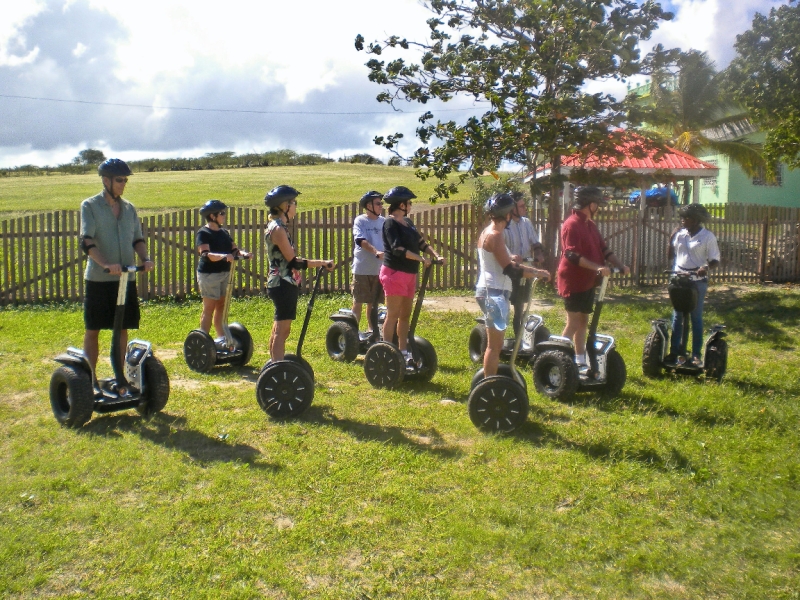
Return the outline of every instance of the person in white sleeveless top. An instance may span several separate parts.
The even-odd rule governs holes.
[[[502,348],[509,315],[509,299],[512,288],[512,278],[534,278],[549,279],[549,273],[545,270],[535,268],[514,263],[505,242],[504,233],[510,219],[515,202],[510,193],[494,194],[484,205],[484,211],[491,219],[491,223],[481,232],[478,242],[479,277],[476,289],[476,299],[485,316],[487,335],[487,344],[483,364],[485,377],[497,374],[500,354]]]

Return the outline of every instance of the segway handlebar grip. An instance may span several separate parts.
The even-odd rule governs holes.
[[[144,271],[145,269],[144,265],[135,266],[131,265],[122,265],[121,268],[122,272],[128,272],[128,273]],[[110,269],[104,268],[104,273],[110,273]]]

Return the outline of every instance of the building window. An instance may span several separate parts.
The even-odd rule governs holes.
[[[702,187],[707,188],[716,188],[717,184],[717,177],[706,177],[702,179]],[[707,159],[703,162],[706,162],[718,168],[718,159]]]
[[[766,168],[762,167],[758,169],[757,175],[753,177],[752,182],[753,186],[761,186],[782,187],[782,165],[778,164],[776,169],[775,180],[769,183],[766,178]]]

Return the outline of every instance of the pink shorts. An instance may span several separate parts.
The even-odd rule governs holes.
[[[413,298],[416,290],[416,274],[408,273],[392,269],[382,264],[379,277],[386,296],[401,296]]]

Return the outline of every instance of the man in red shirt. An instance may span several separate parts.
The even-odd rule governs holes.
[[[606,245],[593,219],[599,208],[607,203],[604,198],[600,189],[592,185],[576,189],[571,215],[563,223],[561,233],[562,254],[557,272],[557,287],[559,295],[563,297],[567,313],[566,326],[562,334],[573,341],[576,355],[575,360],[579,367],[586,365],[586,352],[585,348],[589,318],[589,314],[593,311],[594,293],[597,276],[610,276],[610,270],[606,265],[607,261],[618,268],[626,275],[630,273],[629,267],[623,264]]]

